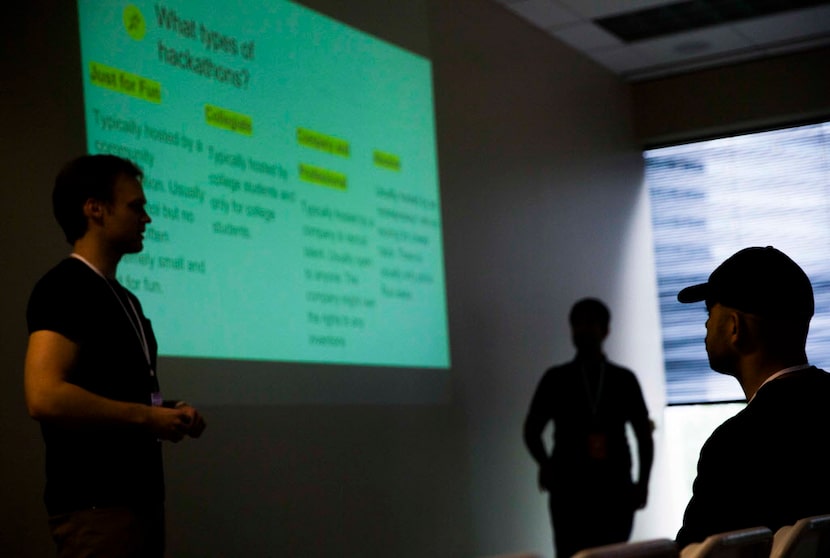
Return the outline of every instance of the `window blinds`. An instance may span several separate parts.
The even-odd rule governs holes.
[[[745,247],[772,245],[786,253],[801,265],[812,281],[816,300],[816,314],[813,319],[807,345],[808,358],[812,364],[830,369],[830,122],[699,142],[645,151],[646,185],[650,196],[667,391],[668,405],[742,401],[744,397],[737,380],[710,371],[704,344],[706,312],[704,304],[682,304],[676,301],[677,292],[685,286],[705,281],[713,269],[733,253]]]

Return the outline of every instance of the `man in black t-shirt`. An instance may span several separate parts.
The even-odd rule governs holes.
[[[46,273],[35,285],[26,308],[29,337],[24,374],[25,397],[30,416],[39,421],[46,448],[46,486],[44,496],[52,534],[60,558],[89,555],[159,557],[164,556],[164,485],[160,442],[200,436],[206,424],[198,411],[182,401],[163,400],[156,374],[157,344],[150,321],[144,316],[139,300],[115,280],[117,266],[123,255],[142,251],[145,226],[152,221],[146,212],[141,171],[130,161],[111,155],[85,155],[70,162],[59,172],[53,192],[53,212],[74,252]]]

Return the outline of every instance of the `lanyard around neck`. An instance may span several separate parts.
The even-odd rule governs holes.
[[[599,376],[595,394],[592,394],[586,366],[583,361],[580,365],[582,374],[586,388],[586,392],[592,413],[592,417],[596,417],[597,415],[603,387],[605,372],[605,364],[604,360],[599,362]]]
[[[140,317],[131,299],[126,297],[127,302],[130,308],[128,309],[121,296],[119,296],[112,284],[93,264],[78,254],[72,253],[70,256],[79,260],[88,266],[94,272],[105,281],[127,317],[133,329],[137,336],[149,368],[151,377],[155,375],[150,355],[149,346]]]

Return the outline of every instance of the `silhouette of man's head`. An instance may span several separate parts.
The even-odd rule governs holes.
[[[742,249],[728,258],[713,271],[706,282],[684,288],[676,295],[680,303],[705,302],[709,315],[705,344],[712,370],[733,375],[737,368],[737,359],[741,352],[732,350],[733,343],[728,341],[734,329],[730,321],[731,312],[735,312],[747,326],[741,329],[750,335],[756,347],[763,347],[765,355],[784,361],[799,361],[806,358],[804,352],[811,319],[815,311],[814,292],[809,278],[801,267],[787,255],[772,246],[756,246]],[[740,345],[745,349],[749,346],[744,340]]]
[[[118,178],[123,175],[142,180],[143,172],[129,160],[109,154],[100,155],[83,155],[71,161],[64,166],[56,178],[52,198],[54,215],[62,229],[69,244],[73,244],[86,233],[88,224],[83,208],[87,200],[91,198],[106,203],[111,203],[113,199],[113,188]]]
[[[579,353],[600,353],[602,344],[609,331],[610,312],[603,302],[594,298],[585,298],[576,302],[570,311],[569,320],[571,327],[573,343]]]

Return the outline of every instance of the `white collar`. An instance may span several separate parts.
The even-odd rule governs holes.
[[[769,376],[759,387],[756,391],[752,398],[748,401],[751,402],[754,398],[763,385],[776,379],[784,375],[809,368],[813,366],[808,363],[798,365],[786,368],[779,371]]]

